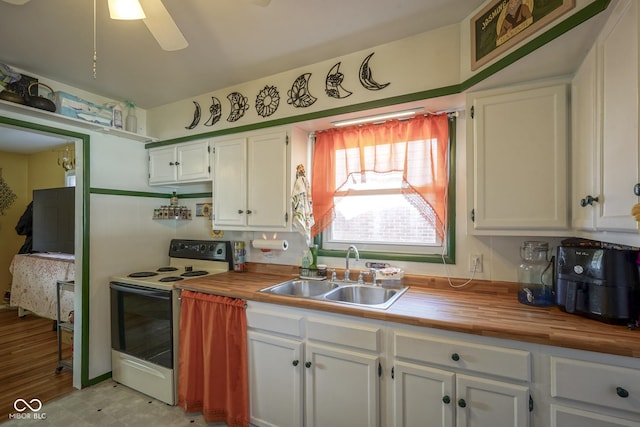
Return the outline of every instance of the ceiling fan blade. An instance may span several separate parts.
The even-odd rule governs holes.
[[[271,1],[272,0],[249,0],[249,2],[256,5],[265,7],[269,5]]]
[[[187,47],[188,43],[170,15],[160,0],[139,0],[145,13],[146,17],[143,21],[151,33],[155,38],[163,50],[172,51],[183,49]]]
[[[22,5],[30,1],[31,0],[3,0],[7,3],[13,4],[16,5]]]

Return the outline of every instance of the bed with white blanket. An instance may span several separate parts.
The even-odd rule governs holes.
[[[19,254],[15,255],[10,265],[9,269],[13,276],[11,288],[10,306],[18,307],[20,316],[24,315],[24,309],[39,316],[55,320],[57,319],[57,282],[61,280],[68,281],[73,281],[75,276],[75,258],[74,254],[49,253],[36,253],[32,254]],[[69,315],[74,309],[73,292],[67,290],[61,293],[61,315],[63,320],[67,319]]]

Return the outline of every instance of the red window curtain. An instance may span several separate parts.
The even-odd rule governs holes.
[[[433,226],[441,239],[444,237],[447,202],[449,141],[448,118],[446,114],[415,117],[407,120],[396,120],[383,123],[332,129],[317,133],[314,153],[312,183],[313,212],[315,224],[311,231],[313,237],[329,226],[334,217],[334,195],[342,189],[351,175],[367,172],[402,172],[402,193],[419,211],[424,218]]]
[[[183,291],[181,295],[182,300],[180,322],[179,370],[178,383],[178,403],[187,413],[202,412],[206,422],[225,422],[230,427],[249,427],[249,411],[248,370],[245,301],[231,298],[188,291]]]

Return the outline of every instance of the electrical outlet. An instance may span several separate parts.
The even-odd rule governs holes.
[[[470,256],[470,260],[469,271],[477,273],[482,273],[483,271],[483,258],[482,254],[471,254]]]

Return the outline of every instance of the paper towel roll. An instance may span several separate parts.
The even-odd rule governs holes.
[[[283,250],[283,251],[288,249],[288,244],[287,240],[273,239],[271,240],[263,239],[252,240],[252,246],[257,249],[272,250]]]

